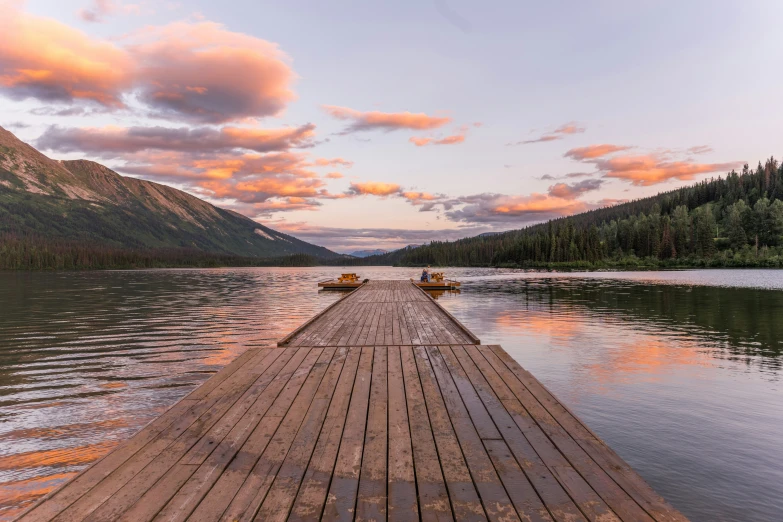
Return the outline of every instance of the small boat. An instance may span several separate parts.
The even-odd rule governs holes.
[[[425,290],[433,290],[456,289],[462,284],[457,281],[446,279],[442,272],[435,272],[430,275],[430,282],[423,282],[412,279],[411,280],[415,285]]]
[[[362,285],[364,281],[360,280],[359,276],[355,273],[344,273],[336,280],[327,280],[318,283],[318,287],[326,289],[342,290],[343,289],[355,289]]]

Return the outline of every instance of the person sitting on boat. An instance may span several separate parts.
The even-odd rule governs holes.
[[[430,266],[428,265],[425,269],[424,267],[421,277],[421,282],[429,282],[430,280],[429,272]]]

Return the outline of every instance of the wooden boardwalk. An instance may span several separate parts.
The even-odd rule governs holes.
[[[410,282],[372,281],[339,301],[281,341],[279,347],[251,348],[148,426],[20,517],[24,521],[134,521],[156,520],[227,521],[374,520],[681,521],[686,519],[662,499],[620,458],[499,346],[481,346],[472,334]]]

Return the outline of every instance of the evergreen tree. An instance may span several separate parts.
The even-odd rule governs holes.
[[[743,215],[747,209],[745,202],[741,200],[729,207],[727,213],[725,221],[725,226],[726,232],[731,248],[737,250],[747,245],[747,236],[743,224]]]

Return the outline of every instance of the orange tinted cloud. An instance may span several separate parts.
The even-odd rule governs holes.
[[[174,182],[198,196],[219,202],[220,206],[236,210],[250,216],[267,215],[271,212],[298,210],[313,210],[320,205],[317,199],[331,199],[345,197],[341,194],[331,194],[325,189],[326,182],[306,167],[310,165],[306,154],[285,152],[261,154],[217,154],[202,158],[185,153],[169,152],[147,152],[127,156],[125,165],[118,170],[154,180]]]
[[[450,220],[474,223],[496,223],[542,221],[548,219],[569,215],[587,210],[592,206],[581,201],[553,196],[548,194],[534,193],[526,196],[512,196],[497,194],[482,194],[458,198],[460,204],[464,204],[463,208],[447,211],[446,215]]]
[[[250,36],[225,30],[221,25],[209,22],[177,22],[164,26],[148,27],[112,42],[94,38],[54,20],[29,15],[12,6],[4,9],[0,28],[0,90],[13,99],[35,98],[47,102],[90,101],[111,109],[125,106],[124,97],[133,94],[154,116],[177,117],[196,122],[217,123],[276,115],[295,97],[290,85],[294,77],[286,56],[272,43]]]
[[[269,116],[277,114],[295,97],[290,87],[294,75],[286,56],[272,43],[247,35],[226,30],[222,25],[210,22],[189,23],[177,22],[161,27],[148,27],[129,37],[129,49],[137,64],[136,84],[140,91],[140,99],[162,114],[173,113],[196,121],[216,123],[245,118]]]
[[[229,184],[218,181],[207,181],[199,182],[198,186],[209,190],[213,197],[226,198],[233,198],[247,202],[264,201],[272,197],[297,197],[302,198],[318,196],[320,192],[318,189],[323,186],[323,182],[319,180],[280,175],[272,177],[263,177]]]
[[[172,151],[150,151],[122,156],[126,163],[119,168],[120,171],[137,175],[147,178],[159,179],[181,183],[190,180],[233,177],[241,179],[254,176],[283,174],[300,177],[318,179],[318,174],[310,170],[306,154],[297,152],[278,152],[262,154],[211,154],[204,157],[187,153]]]
[[[419,137],[412,137],[408,140],[413,143],[418,147],[429,145],[449,145],[462,143],[465,141],[466,135],[470,126],[468,125],[462,125],[458,130],[456,134],[444,137],[445,138]],[[474,123],[474,127],[480,127],[480,122],[478,125]]]
[[[421,137],[412,137],[408,140],[412,143],[413,143],[418,147],[425,146],[429,144],[429,143],[433,141],[433,138]]]
[[[71,102],[75,100],[87,100],[112,108],[125,106],[121,96],[132,86],[135,64],[126,51],[112,43],[93,39],[84,33],[51,19],[36,17],[22,12],[11,6],[3,6],[3,14],[0,18],[0,83],[0,90],[13,99],[35,98],[48,102]]]
[[[450,204],[448,198],[442,194],[433,194],[425,192],[409,191],[403,191],[398,194],[412,205],[418,208],[420,212],[426,212],[435,210],[437,205],[446,208],[444,207]]]
[[[387,196],[399,193],[401,189],[400,185],[392,183],[378,182],[351,182],[349,189],[349,193],[356,195],[364,195]]]
[[[348,108],[338,106],[324,105],[323,108],[332,116],[341,120],[347,120],[352,123],[342,132],[345,133],[379,129],[388,131],[400,129],[425,130],[439,128],[451,122],[451,118],[430,116],[424,113],[413,113],[409,112],[389,113],[377,111],[363,112]]]
[[[343,173],[337,172],[329,172],[331,173],[327,173],[325,177],[329,179],[340,179],[344,177]]]
[[[628,150],[633,147],[625,146],[621,146],[609,144],[601,144],[597,145],[592,145],[584,147],[571,149],[564,154],[564,156],[580,161],[588,159],[592,159],[608,155],[617,152]]]
[[[569,199],[554,197],[547,195],[533,193],[529,196],[503,196],[493,203],[492,210],[497,213],[508,215],[521,215],[541,213],[554,213],[559,215],[563,215],[577,212],[586,209],[584,202],[575,202]]]
[[[412,137],[408,140],[413,143],[418,147],[425,146],[430,144],[437,145],[443,145],[456,144],[461,143],[465,141],[465,134],[459,134],[457,135],[448,136],[441,139],[428,138],[424,137]]]
[[[461,135],[454,135],[443,138],[435,141],[434,144],[444,145],[462,143],[465,139],[465,135],[459,134]]]
[[[438,199],[441,197],[429,193],[423,192],[405,191],[400,194],[404,198],[413,201],[433,201]]]
[[[578,126],[575,122],[570,122],[559,127],[553,132],[556,134],[570,134],[583,133],[586,129]]]
[[[694,179],[696,175],[719,172],[726,172],[739,166],[740,162],[726,163],[697,163],[690,161],[663,161],[655,155],[642,155],[638,156],[621,156],[595,161],[596,167],[605,172],[604,176],[629,181],[635,185],[647,186],[676,179],[685,181]]]
[[[233,149],[246,149],[260,152],[281,151],[296,147],[310,147],[315,134],[315,125],[308,124],[300,127],[269,129],[225,126],[219,129],[207,127],[185,128],[149,127],[122,127],[110,126],[94,128],[63,128],[56,126],[49,127],[36,142],[39,149],[61,152],[81,152],[104,158],[118,157],[118,155],[152,149],[199,152],[200,153],[223,152]]]
[[[326,158],[317,158],[314,162],[314,166],[341,166],[345,168],[349,168],[353,166],[353,161],[347,160],[339,157],[330,159]]]
[[[679,160],[675,157],[687,154],[701,154],[711,152],[711,148],[707,146],[699,146],[686,149],[663,149],[647,154],[629,155],[615,154],[632,148],[632,147],[607,144],[601,144],[571,149],[563,156],[594,165],[605,177],[624,180],[636,185],[647,186],[674,180],[691,181],[698,175],[719,172],[726,172],[741,165],[741,162],[716,163],[699,163],[687,158]]]
[[[591,179],[569,184],[567,183],[557,183],[549,187],[548,191],[548,195],[558,198],[571,200],[575,199],[588,192],[600,189],[605,180],[599,179]]]

